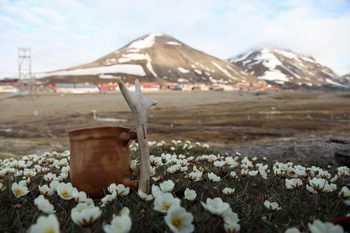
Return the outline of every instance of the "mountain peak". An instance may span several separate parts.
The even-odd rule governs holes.
[[[271,84],[290,87],[291,86],[306,86],[310,87],[317,86],[337,86],[341,85],[337,76],[331,69],[318,63],[314,58],[302,55],[294,52],[288,49],[269,47],[262,48],[248,51],[233,58],[229,59],[230,62],[237,65],[247,72],[255,76],[259,79],[264,80]]]
[[[246,73],[235,65],[192,48],[171,36],[161,33],[150,33],[137,38],[121,48],[94,61],[86,64],[61,70],[57,72],[51,72],[41,75],[41,77],[51,77],[51,80],[56,79],[60,81],[65,80],[69,81],[73,79],[81,81],[88,78],[97,82],[109,81],[104,79],[114,79],[118,77],[133,82],[134,79],[139,78],[141,82],[178,83],[186,83],[232,85],[238,83],[265,83]]]
[[[130,49],[134,49],[137,50],[141,49],[145,49],[153,47],[156,43],[164,43],[170,45],[181,45],[182,43],[178,41],[178,40],[171,36],[163,33],[151,33],[142,36],[133,41],[129,44],[126,46]]]

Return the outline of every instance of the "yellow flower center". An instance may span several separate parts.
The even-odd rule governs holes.
[[[51,227],[46,228],[43,233],[55,233],[55,232],[54,228],[50,226]]]
[[[166,203],[163,204],[163,209],[167,211],[168,210],[170,209],[171,205],[172,204]]]
[[[174,216],[172,220],[172,224],[177,228],[178,228],[182,225],[182,221],[181,218],[177,217],[179,216]]]
[[[61,195],[65,198],[69,198],[71,196],[69,192],[66,190],[65,190],[61,192]]]
[[[19,196],[23,194],[21,190],[19,189],[15,189],[14,192],[15,196]]]

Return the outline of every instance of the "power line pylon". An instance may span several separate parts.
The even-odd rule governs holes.
[[[31,96],[33,96],[35,83],[32,73],[31,48],[19,48],[18,51],[18,75],[19,83],[18,87],[19,93],[21,96],[29,94]]]

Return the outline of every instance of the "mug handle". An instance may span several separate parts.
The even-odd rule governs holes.
[[[132,128],[134,129],[130,129],[129,134],[129,140],[127,144],[128,147],[133,140],[137,141],[137,135],[136,128]]]

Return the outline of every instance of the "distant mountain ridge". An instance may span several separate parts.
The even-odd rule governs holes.
[[[258,79],[263,80],[272,85],[276,85],[286,87],[296,87],[300,86],[313,87],[328,87],[326,86],[340,87],[345,86],[333,70],[319,63],[312,57],[301,55],[286,49],[268,48],[264,48],[262,49],[252,50],[227,60],[238,66],[248,73],[257,77]]]
[[[141,37],[131,42],[123,47],[92,62],[58,71],[39,74],[38,77],[48,79],[55,82],[66,82],[86,80],[90,80],[106,81],[106,79],[112,79],[119,77],[132,81],[137,78],[141,81],[148,81],[162,83],[170,82],[181,83],[210,83],[233,84],[243,82],[262,82],[255,77],[245,72],[234,64],[207,54],[201,51],[194,49],[180,41],[168,35],[156,33],[152,33]]]
[[[312,57],[302,55],[286,49],[274,48],[264,48],[249,51],[227,60],[223,60],[195,49],[168,35],[159,33],[153,33],[145,35],[134,40],[122,47],[92,62],[56,71],[36,74],[36,77],[51,83],[63,82],[74,83],[86,82],[93,83],[109,82],[119,78],[129,82],[138,79],[142,82],[155,82],[160,84],[173,83],[205,84],[209,85],[213,84],[242,85],[268,85],[286,88],[298,88],[303,87],[312,88],[335,87],[339,88],[350,87],[349,77],[338,77],[333,70],[319,63]]]

